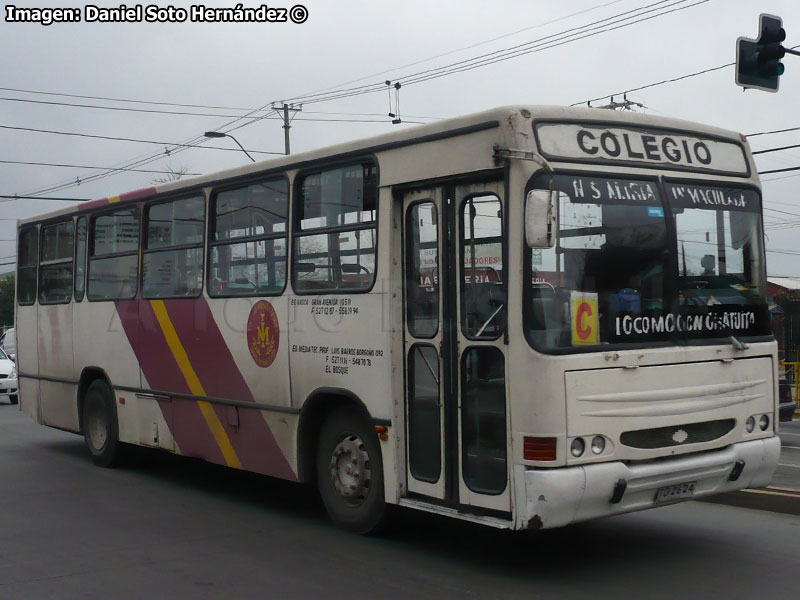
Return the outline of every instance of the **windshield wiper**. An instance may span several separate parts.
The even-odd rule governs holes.
[[[740,351],[744,351],[749,349],[749,345],[743,342],[736,337],[732,332],[731,328],[726,328],[730,334],[728,339],[734,347],[735,349]]]

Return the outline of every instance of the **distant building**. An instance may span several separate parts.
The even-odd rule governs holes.
[[[800,361],[800,277],[782,277],[776,276],[767,278],[767,294],[770,310],[772,330],[778,342],[780,356],[783,360],[795,362]]]

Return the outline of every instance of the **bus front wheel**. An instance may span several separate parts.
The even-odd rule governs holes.
[[[106,467],[116,466],[120,461],[122,448],[118,438],[118,429],[113,392],[106,381],[99,379],[91,383],[87,391],[82,410],[82,419],[84,438],[94,463],[99,466]]]
[[[324,423],[319,440],[317,456],[317,479],[319,494],[332,521],[337,525],[353,532],[364,534],[376,531],[382,523],[385,511],[381,450],[376,432],[367,419],[354,409],[343,408],[335,411]]]

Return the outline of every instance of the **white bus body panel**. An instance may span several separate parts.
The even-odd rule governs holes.
[[[17,344],[16,364],[18,372],[39,374],[38,347],[38,311],[37,306],[16,306],[16,322]],[[39,387],[40,381],[34,378],[18,377],[19,400],[22,410],[37,423],[42,423],[41,417]]]
[[[696,482],[693,499],[750,487],[760,487],[768,484],[777,465],[780,453],[780,439],[774,436],[766,439],[744,442],[711,452],[634,465],[628,465],[622,462],[611,462],[559,469],[530,470],[520,465],[516,465],[517,497],[517,511],[514,525],[516,529],[529,529],[551,528],[589,519],[636,511],[669,504],[655,502],[657,490],[666,486]],[[610,502],[620,480],[626,481],[626,489],[618,503]],[[729,480],[737,461],[744,461],[744,468],[736,482]]]
[[[70,381],[74,380],[73,349],[73,303],[68,304],[38,305],[38,352],[40,372],[57,379]],[[42,380],[39,384],[40,388],[41,417],[44,424],[62,429],[75,431],[79,428],[76,402],[64,400],[74,398],[75,385],[61,381]]]

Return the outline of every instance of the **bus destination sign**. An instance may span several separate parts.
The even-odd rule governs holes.
[[[537,123],[535,130],[541,153],[549,159],[577,160],[582,162],[617,163],[655,165],[681,170],[701,170],[748,176],[749,170],[743,147],[734,142],[689,135],[685,133],[626,126],[622,127],[553,123]]]

